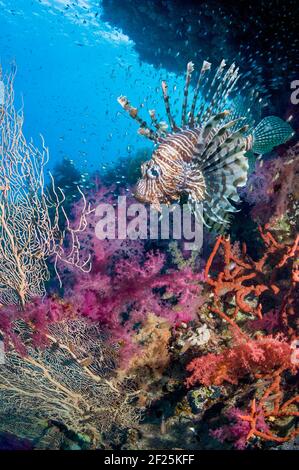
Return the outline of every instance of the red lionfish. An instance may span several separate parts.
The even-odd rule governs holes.
[[[236,204],[240,201],[237,188],[246,185],[248,170],[248,160],[245,153],[251,151],[261,154],[268,152],[275,146],[288,140],[293,134],[291,126],[286,122],[275,116],[266,117],[254,128],[252,119],[249,126],[243,122],[248,119],[249,106],[257,99],[253,92],[246,103],[246,118],[242,116],[242,107],[238,107],[231,97],[232,91],[236,89],[236,84],[240,76],[234,63],[226,71],[226,64],[223,59],[214,76],[210,77],[211,64],[204,60],[195,89],[190,109],[187,113],[189,88],[194,65],[191,61],[187,66],[182,109],[181,126],[177,125],[171,113],[167,83],[162,80],[162,90],[166,112],[171,130],[167,132],[167,124],[158,121],[155,110],[149,110],[152,128],[139,116],[137,108],[133,107],[125,96],[119,96],[118,102],[140,126],[138,132],[155,142],[156,146],[150,160],[141,165],[142,176],[137,183],[135,191],[136,200],[150,204],[160,212],[162,203],[168,205],[181,199],[182,195],[187,195],[190,208],[208,227],[221,231],[229,226],[230,213],[237,211]],[[244,124],[239,127],[241,119]],[[229,112],[228,106],[234,109]]]

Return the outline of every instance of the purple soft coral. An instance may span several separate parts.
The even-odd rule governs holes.
[[[87,274],[80,274],[70,292],[70,300],[76,308],[78,313],[100,323],[114,338],[119,340],[124,349],[130,346],[130,334],[133,334],[137,325],[141,325],[146,320],[147,314],[152,313],[167,319],[173,326],[194,319],[201,299],[200,295],[201,289],[199,282],[203,277],[199,274],[193,273],[189,267],[179,271],[173,270],[163,273],[165,262],[164,254],[150,252],[142,259],[117,259],[114,266],[106,266],[106,273],[101,270]]]
[[[241,416],[245,414],[237,408],[232,408],[226,412],[226,417],[230,422],[230,423],[210,432],[211,436],[223,443],[226,441],[231,442],[236,449],[241,450],[245,449],[248,443],[247,438],[250,431],[250,423],[241,419]],[[264,432],[268,432],[269,428],[265,422],[262,410],[261,410],[257,419],[257,426],[260,431]]]
[[[167,257],[159,252],[146,252],[144,241],[127,239],[99,240],[94,233],[97,220],[94,212],[89,216],[87,232],[81,236],[81,247],[92,253],[93,265],[90,273],[73,272],[72,282],[66,288],[66,296],[74,306],[78,314],[99,322],[107,331],[125,347],[130,347],[130,335],[134,333],[137,327],[143,324],[149,313],[153,313],[168,320],[172,326],[195,319],[201,300],[201,288],[200,283],[203,279],[201,273],[194,273],[191,268],[175,269],[167,269]],[[108,188],[99,186],[92,194],[92,200],[95,204],[104,203],[114,204],[115,197]]]
[[[242,189],[241,194],[246,201],[252,206],[251,214],[253,219],[260,224],[264,224],[270,221],[280,217],[288,211],[292,212],[290,204],[297,200],[298,188],[298,161],[299,143],[284,152],[284,154],[270,160],[256,162],[256,166],[255,170],[249,177],[246,187]]]

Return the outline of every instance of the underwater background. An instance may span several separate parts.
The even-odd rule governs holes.
[[[298,446],[298,342],[298,159],[298,4],[294,1],[235,2],[176,0],[0,0],[0,61],[6,94],[14,90],[14,104],[0,100],[1,152],[1,259],[8,259],[0,265],[0,330],[4,359],[0,366],[0,449],[289,449]],[[181,110],[187,62],[192,61],[198,71],[204,59],[216,66],[224,59],[239,66],[243,87],[234,104],[256,123],[272,114],[289,123],[294,132],[263,156],[248,155],[249,169],[246,185],[238,189],[240,201],[225,235],[204,228],[203,252],[186,252],[182,240],[99,240],[95,235],[97,220],[93,209],[102,202],[116,207],[118,195],[126,195],[129,202],[134,202],[134,186],[140,176],[140,165],[151,157],[154,144],[137,133],[136,124],[116,100],[125,93],[147,120],[150,109],[165,117],[160,81],[166,79],[175,117]],[[33,176],[24,190],[16,183],[7,168],[18,170],[25,162]],[[17,249],[15,253],[5,235],[5,213],[8,217]],[[241,97],[257,95],[250,109],[243,107]],[[20,261],[26,285],[20,289],[22,274],[15,272],[16,259]],[[40,162],[47,155],[42,141],[49,150],[49,163],[44,167]],[[49,172],[63,192],[57,196]],[[45,172],[45,182],[35,175]],[[8,193],[15,188],[16,200]],[[23,115],[14,114],[14,109],[23,111]]]

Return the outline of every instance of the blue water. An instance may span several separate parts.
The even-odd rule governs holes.
[[[162,105],[160,97],[160,83],[162,78],[168,77],[169,84],[172,89],[178,78],[162,69],[158,71],[148,64],[141,64],[138,56],[134,51],[134,44],[126,35],[101,21],[101,5],[99,1],[91,0],[78,0],[74,2],[63,0],[0,0],[0,61],[4,73],[8,71],[11,63],[15,61],[18,70],[15,83],[16,106],[20,108],[24,104],[25,125],[24,130],[27,139],[32,137],[36,145],[40,143],[39,133],[43,135],[50,152],[49,169],[64,157],[71,159],[82,173],[90,173],[129,155],[140,148],[151,147],[150,143],[136,134],[137,126],[122,110],[117,101],[117,97],[122,94],[128,96],[133,104],[139,107],[144,105],[144,117],[148,118],[148,109],[154,108],[158,111]]]

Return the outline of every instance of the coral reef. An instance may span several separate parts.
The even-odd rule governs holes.
[[[1,369],[0,396],[4,407],[1,411],[1,431],[12,434],[17,423],[18,437],[29,439],[35,448],[163,448],[177,447],[182,433],[186,436],[186,448],[217,448],[216,441],[239,449],[292,442],[298,432],[295,427],[298,401],[295,384],[297,368],[296,337],[297,321],[296,312],[298,272],[298,238],[278,241],[272,227],[259,228],[264,250],[255,260],[247,253],[245,244],[232,243],[229,238],[219,236],[206,263],[204,276],[193,255],[188,260],[176,244],[170,245],[169,255],[151,251],[142,240],[98,240],[94,234],[96,220],[93,204],[100,201],[114,201],[113,187],[106,187],[96,179],[86,199],[91,205],[86,231],[79,236],[82,256],[91,252],[92,268],[88,274],[72,270],[62,274],[65,288],[63,300],[57,294],[28,303],[22,313],[14,305],[1,310],[0,327],[6,346],[6,365]],[[217,419],[204,427],[205,416],[213,416],[212,409],[221,406]],[[81,204],[77,202],[73,209],[74,221]],[[145,420],[139,421],[142,410]]]
[[[0,369],[0,447],[46,449],[153,449],[285,448],[295,446],[298,430],[296,426],[299,399],[297,393],[298,367],[298,242],[296,214],[298,202],[297,174],[298,144],[288,149],[282,148],[262,164],[258,162],[241,196],[251,211],[245,215],[253,225],[257,222],[259,228],[247,234],[252,243],[248,248],[235,229],[232,237],[206,234],[204,252],[187,254],[181,241],[148,241],[145,237],[105,239],[97,236],[98,207],[100,203],[116,208],[119,196],[126,195],[129,202],[134,202],[129,175],[123,171],[123,163],[113,170],[95,174],[84,182],[79,179],[79,173],[67,159],[56,169],[55,178],[64,189],[59,194],[53,181],[44,191],[43,167],[48,155],[45,148],[40,152],[25,141],[22,131],[23,117],[14,112],[11,76],[6,83],[8,100],[0,117],[3,171],[0,192],[1,239],[0,284],[0,338],[4,343],[5,357]],[[128,171],[137,169],[136,162],[146,157],[146,151],[142,151],[125,163]],[[84,187],[85,195],[79,200],[73,195],[78,182]],[[119,230],[119,217],[114,211],[114,229]],[[7,178],[12,167],[17,176],[13,181]],[[24,188],[20,182],[25,173],[29,185]],[[57,273],[63,283],[57,285]],[[126,212],[127,227],[131,219]]]
[[[200,282],[204,279],[201,271],[196,270],[194,266],[185,266],[180,269],[169,266],[169,262],[166,255],[158,251],[147,250],[143,241],[126,239],[100,240],[95,237],[95,230],[97,219],[93,211],[87,219],[87,230],[80,237],[81,253],[92,253],[92,268],[89,273],[73,272],[72,283],[69,277],[65,281],[65,298],[77,313],[101,324],[105,331],[121,344],[123,349],[122,362],[126,365],[132,351],[136,350],[135,342],[130,338],[146,323],[149,313],[167,320],[172,327],[196,318],[199,307],[202,303]],[[93,201],[115,204],[115,197],[108,188],[100,184],[97,189],[93,190],[87,198],[91,205]]]
[[[274,306],[278,305],[281,324],[287,329],[290,337],[295,336],[295,326],[292,328],[292,322],[297,321],[293,305],[296,299],[296,285],[298,281],[297,270],[297,259],[299,238],[298,234],[292,243],[278,243],[266,225],[265,229],[258,228],[265,246],[264,254],[256,261],[246,254],[246,244],[242,245],[242,253],[236,253],[236,246],[232,246],[230,240],[223,237],[219,237],[207,262],[205,270],[207,283],[212,287],[215,302],[212,311],[220,316],[240,332],[235,321],[238,317],[255,316],[261,319],[266,311],[261,299],[266,298],[265,305],[269,306],[270,296]],[[210,273],[215,257],[221,246],[223,250],[223,256],[224,266],[215,279]],[[224,301],[226,306],[226,312],[232,310],[232,314],[228,315],[219,308],[220,301]],[[281,273],[286,271],[287,273],[288,285],[285,280]]]
[[[211,435],[223,442],[227,440],[234,443],[235,448],[244,448],[254,439],[282,443],[293,439],[299,431],[295,426],[295,420],[299,413],[298,408],[299,398],[293,385],[291,377],[295,377],[298,372],[298,361],[296,351],[297,320],[295,310],[296,300],[298,237],[291,243],[278,243],[268,227],[259,229],[265,246],[264,253],[256,262],[246,254],[246,246],[232,245],[229,239],[219,237],[207,262],[205,272],[207,281],[213,292],[210,311],[221,319],[220,329],[222,338],[226,337],[225,328],[231,335],[230,346],[222,344],[222,352],[210,353],[194,359],[186,366],[191,375],[187,380],[187,386],[191,387],[199,383],[209,387],[229,384],[241,392],[242,400],[235,391],[236,398],[231,403],[249,400],[249,412],[227,407],[225,415],[232,423],[226,424],[211,432]],[[272,295],[275,300],[276,315],[269,309]],[[265,335],[262,329],[276,331],[276,336]],[[214,263],[220,250],[223,262]],[[258,320],[248,322],[248,317],[258,317]],[[263,322],[265,314],[268,315],[267,322]],[[215,278],[215,264],[218,272]],[[245,377],[247,386],[243,385]]]

